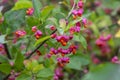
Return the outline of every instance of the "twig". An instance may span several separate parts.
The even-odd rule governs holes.
[[[2,80],[7,80],[9,78],[10,74],[9,74]]]
[[[28,59],[40,48],[45,42],[49,40],[50,39],[48,39],[44,41],[37,47],[30,53],[30,55],[25,58]],[[51,33],[52,34],[54,34],[57,30],[57,29]]]
[[[10,59],[12,59],[12,58],[8,49],[8,47],[6,43],[4,45],[3,43],[6,53],[7,53],[7,57]]]
[[[32,78],[31,80],[36,80],[35,74],[34,74],[31,70]]]
[[[67,17],[66,18],[67,21],[68,19],[71,15],[73,10],[74,10],[76,3],[74,2],[73,6],[70,12],[69,12]]]

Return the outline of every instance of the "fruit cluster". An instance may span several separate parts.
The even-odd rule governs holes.
[[[33,15],[34,12],[34,8],[28,8],[26,12],[26,14],[30,16]]]
[[[36,39],[38,39],[42,36],[42,32],[39,30],[38,30],[36,26],[33,26],[32,28],[32,32],[34,32],[34,37],[35,35]]]
[[[0,54],[5,54],[6,53],[4,49],[4,45],[2,44],[0,44]]]
[[[17,30],[15,33],[16,37],[18,37],[18,38],[26,35],[26,31],[24,30]]]
[[[63,68],[59,67],[58,67],[55,69],[54,80],[59,80],[59,78],[63,77],[63,71],[62,73]]]
[[[77,22],[74,27],[73,25],[69,30],[71,34],[74,34],[76,32],[80,32],[81,26],[83,25],[85,29],[87,26],[87,19],[82,17],[83,11],[84,13],[83,5],[84,7],[84,2],[81,0],[80,0],[77,5],[77,8],[72,11],[73,19],[76,19],[80,17],[81,18],[82,18],[82,21],[81,22]]]
[[[108,53],[110,53],[110,48],[107,42],[111,39],[112,36],[109,34],[110,35],[105,36],[107,37],[101,36],[96,40],[96,44],[100,49],[101,51],[103,56],[104,56]]]

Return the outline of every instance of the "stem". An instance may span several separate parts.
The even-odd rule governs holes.
[[[9,51],[8,48],[7,44],[5,44],[7,43],[3,44],[5,48],[6,54],[7,52],[7,57],[10,59],[12,59]]]
[[[7,80],[9,78],[10,74],[9,74],[2,80]]]
[[[73,10],[74,10],[76,3],[75,5],[75,1],[74,3],[70,12],[69,12],[67,17],[66,18],[67,21],[68,19],[71,15]]]
[[[28,59],[40,48],[45,42],[49,40],[50,39],[48,39],[44,41],[37,47],[31,52],[29,56],[26,57],[26,59]],[[51,35],[55,33],[57,30],[57,29],[51,33]]]
[[[36,80],[36,78],[33,72],[31,70],[32,78],[31,80]]]

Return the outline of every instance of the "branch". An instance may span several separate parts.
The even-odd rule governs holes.
[[[74,10],[76,3],[75,5],[75,1],[73,5],[73,6],[70,12],[69,12],[67,17],[66,18],[67,21],[68,19],[71,15],[73,10]]]
[[[4,45],[3,43],[6,53],[7,53],[7,57],[10,59],[12,59],[12,58],[8,49],[8,47],[6,43]]]
[[[50,39],[48,39],[44,41],[37,47],[31,52],[29,56],[26,57],[26,59],[28,59],[40,48],[45,42],[49,40]],[[55,33],[57,30],[57,29],[51,33],[51,35]]]
[[[9,74],[2,80],[7,80],[9,78],[10,74]]]

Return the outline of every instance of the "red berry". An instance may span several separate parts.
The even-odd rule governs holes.
[[[35,33],[36,40],[37,39],[38,39],[42,36],[42,32],[39,30],[38,29]]]
[[[51,37],[51,38],[55,38],[57,35],[56,34],[52,34]]]
[[[55,26],[50,26],[51,31],[52,30],[55,30],[56,29]]]
[[[23,30],[17,30],[15,33],[16,37],[21,37],[26,35],[26,32]]]
[[[26,14],[28,15],[32,15],[34,13],[34,9],[33,8],[29,8],[28,10],[27,8]]]
[[[42,55],[40,51],[38,50],[36,51],[37,55],[40,55],[38,56]]]
[[[84,3],[82,2],[84,1],[80,1],[79,0],[78,5],[79,8],[83,8]]]
[[[37,27],[35,26],[32,27],[32,32],[36,32],[37,31]]]

